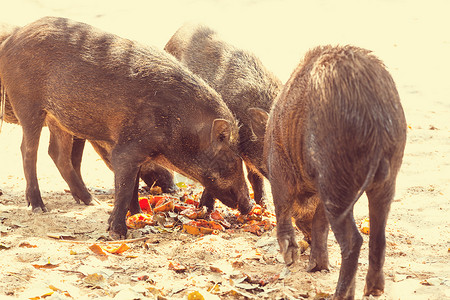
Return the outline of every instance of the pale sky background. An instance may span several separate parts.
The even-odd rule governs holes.
[[[446,108],[447,115],[450,103],[450,19],[448,14],[450,10],[450,1],[444,0],[419,1],[399,0],[387,1],[352,0],[334,1],[263,0],[175,0],[159,1],[137,0],[119,1],[97,0],[20,0],[8,1],[0,0],[1,14],[0,21],[23,25],[47,15],[62,16],[85,22],[122,36],[163,48],[170,36],[186,21],[202,22],[217,30],[227,41],[254,52],[284,83],[307,49],[320,44],[352,44],[370,49],[385,62],[397,83],[404,105],[407,109],[414,108],[426,109],[430,103],[438,103]]]
[[[450,1],[444,0],[421,1],[415,0],[372,1],[366,0],[320,1],[272,0],[172,0],[162,1],[130,0],[126,1],[94,0],[20,0],[8,1],[0,0],[0,22],[24,25],[44,16],[50,15],[66,17],[91,24],[104,30],[147,44],[162,48],[176,30],[185,22],[202,22],[217,30],[223,39],[237,46],[254,52],[268,69],[272,70],[283,82],[287,80],[301,58],[308,49],[321,44],[351,44],[373,50],[376,55],[385,62],[397,85],[409,126],[426,128],[431,125],[448,132],[450,116]],[[17,159],[21,162],[19,150],[21,131],[17,127],[4,127],[0,139],[8,139],[8,130],[13,130],[10,146],[17,149]],[[0,158],[3,169],[16,158]],[[52,162],[39,160],[38,163],[54,168]],[[41,146],[45,141],[45,128]],[[45,145],[40,151],[47,152]],[[21,169],[17,174],[23,174]]]

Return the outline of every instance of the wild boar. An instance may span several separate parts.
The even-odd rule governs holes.
[[[125,220],[128,207],[136,205],[138,172],[142,164],[151,161],[167,166],[198,181],[205,186],[205,193],[213,195],[226,204],[238,208],[245,214],[250,210],[249,196],[242,169],[242,161],[238,155],[238,122],[219,95],[202,80],[165,52],[104,32],[89,25],[63,18],[45,17],[17,30],[0,46],[0,77],[17,118],[22,126],[23,138],[21,147],[25,176],[27,183],[26,198],[33,210],[46,210],[40,194],[36,173],[37,148],[42,127],[46,122],[50,131],[55,137],[61,164],[66,163],[68,172],[62,176],[74,176],[75,170],[69,165],[73,136],[89,140],[112,168],[115,176],[115,204],[108,223],[111,238],[121,238],[126,236],[127,230]],[[76,186],[70,189],[76,191]]]
[[[342,261],[338,282],[333,299],[354,299],[355,277],[362,240],[354,221],[353,206],[364,191],[368,195],[370,223],[369,264],[364,295],[381,295],[384,290],[384,280],[383,269],[386,243],[385,230],[389,209],[394,196],[396,177],[401,165],[406,139],[406,121],[395,84],[382,62],[369,51],[352,46],[324,46],[310,50],[292,74],[271,110],[266,132],[265,153],[276,213],[278,242],[286,263],[290,264],[296,260],[298,248],[291,219],[295,218],[296,224],[312,242],[308,271],[328,270],[327,238],[329,223],[341,248]]]
[[[140,174],[142,179],[147,185],[151,186],[155,184],[160,186],[163,192],[170,193],[175,192],[176,188],[173,180],[173,176],[172,172],[163,167],[151,162],[147,162],[141,167]],[[74,168],[79,176],[79,181],[83,181],[81,177],[81,172],[80,172],[82,156],[84,150],[85,140],[74,137],[72,152],[72,164]],[[7,95],[5,95],[5,107],[0,113],[0,118],[8,123],[17,124],[19,123],[9,102]],[[14,32],[20,27],[4,23],[0,23],[0,44]],[[49,153],[56,163],[59,163],[58,157],[57,148],[49,144]],[[74,194],[75,201],[80,202],[80,199]],[[90,200],[86,200],[87,204],[90,203]],[[50,140],[54,143],[54,138]],[[64,167],[60,165],[59,169]]]
[[[166,44],[165,50],[173,55],[193,72],[202,78],[221,95],[224,101],[242,125],[239,129],[239,151],[246,165],[248,172],[248,178],[253,188],[255,201],[263,206],[266,198],[264,194],[263,182],[266,175],[263,171],[263,148],[265,124],[263,118],[269,111],[273,101],[281,89],[282,85],[280,80],[263,66],[262,62],[252,53],[237,48],[222,40],[216,32],[204,25],[186,24],[179,29]]]

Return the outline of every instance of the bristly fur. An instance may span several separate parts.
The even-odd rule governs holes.
[[[291,217],[295,218],[297,227],[304,233],[306,240],[311,239],[311,251],[308,271],[328,270],[327,238],[329,223],[341,248],[342,261],[339,279],[334,297],[340,299],[353,299],[357,263],[362,240],[354,223],[353,206],[364,191],[368,194],[371,231],[369,257],[369,267],[364,295],[378,295],[383,292],[384,284],[383,268],[385,248],[385,228],[390,205],[394,197],[396,177],[401,165],[406,139],[406,121],[394,81],[382,62],[367,50],[347,45],[343,46],[321,46],[308,51],[275,101],[271,111],[266,133],[265,153],[268,163],[269,173],[277,219],[277,234],[281,251],[287,264],[295,262],[297,247]]]
[[[195,74],[201,77],[222,96],[224,101],[242,125],[239,130],[239,150],[249,170],[249,179],[255,191],[255,199],[258,203],[263,195],[262,183],[265,172],[265,163],[262,155],[264,139],[264,134],[257,138],[252,128],[252,115],[249,109],[258,108],[268,113],[275,98],[281,90],[282,83],[274,74],[266,69],[261,62],[253,53],[238,48],[226,42],[213,29],[201,24],[185,24],[172,36],[165,46],[165,50],[175,57],[191,70]]]
[[[141,165],[149,161],[164,165],[197,180],[205,186],[205,193],[228,203],[246,213],[250,210],[249,198],[242,167],[242,161],[238,156],[238,122],[218,93],[166,52],[106,32],[86,24],[63,18],[45,17],[17,30],[3,43],[0,53],[0,77],[7,91],[10,102],[23,130],[22,151],[27,182],[27,200],[34,210],[46,210],[40,194],[36,176],[36,151],[42,126],[47,123],[50,133],[49,153],[63,176],[67,178],[73,197],[87,204],[91,202],[91,196],[71,162],[71,149],[74,144],[74,136],[90,141],[94,148],[115,173],[116,204],[110,218],[109,223],[113,238],[122,237],[127,231],[124,221],[126,208],[138,212],[136,179]]]

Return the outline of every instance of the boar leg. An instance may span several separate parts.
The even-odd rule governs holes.
[[[136,178],[135,183],[135,188],[133,192],[133,196],[130,203],[129,208],[131,215],[137,214],[142,212],[140,208],[139,202],[138,199],[139,179],[139,174]]]
[[[325,212],[324,206],[322,202],[318,200],[316,209],[313,218],[312,222],[311,243],[311,249],[308,269],[307,270],[308,272],[312,272],[324,270],[329,270],[329,263],[327,246],[327,242],[329,229],[329,224]]]
[[[295,230],[292,224],[292,195],[286,191],[286,185],[277,183],[275,179],[271,179],[272,192],[276,216],[277,226],[277,237],[281,253],[286,264],[290,265],[296,261],[298,257],[298,249],[299,247],[296,241]]]
[[[49,155],[53,160],[63,178],[69,186],[72,195],[76,202],[80,203],[81,201],[87,205],[91,203],[92,197],[79,174],[72,164],[72,158],[73,136],[59,127],[55,120],[47,119],[47,123],[50,133],[50,141],[48,151]]]
[[[358,261],[360,250],[362,243],[362,238],[355,224],[352,209],[344,215],[341,215],[346,208],[338,208],[334,205],[337,203],[352,203],[354,196],[344,197],[343,199],[349,199],[346,201],[340,201],[341,199],[334,199],[327,193],[320,193],[321,197],[323,197],[328,219],[332,229],[341,249],[341,265],[338,282],[333,299],[354,299],[355,287],[355,278],[358,265]],[[334,189],[328,188],[324,191],[330,191]],[[350,195],[356,195],[356,193]]]
[[[36,170],[37,154],[40,136],[44,120],[42,119],[34,124],[41,124],[29,127],[25,124],[22,123],[23,133],[21,148],[23,163],[25,178],[27,183],[26,188],[26,199],[29,206],[31,204],[33,212],[48,211],[43,202],[41,196],[38,183]]]
[[[82,180],[81,171],[81,167],[82,157],[84,150],[86,140],[75,137],[73,137],[72,156],[71,161],[72,159],[72,164],[75,171]]]
[[[262,175],[261,175],[250,167],[246,166],[247,167],[248,175],[248,179],[251,185],[254,192],[254,198],[255,202],[261,206],[261,207],[266,208],[266,196],[264,190],[264,179]]]
[[[112,150],[111,164],[114,171],[115,183],[115,201],[113,210],[108,220],[109,228],[109,234],[112,239],[119,239],[126,238],[127,231],[126,222],[126,215],[133,199],[134,195],[137,195],[137,188],[136,183],[139,173],[140,167],[144,160],[139,154],[132,151],[130,145],[126,146],[119,146]]]
[[[384,186],[373,189],[367,190],[367,194],[369,202],[370,232],[369,249],[369,266],[366,278],[366,284],[364,290],[364,295],[368,296],[370,295],[377,296],[381,295],[384,291],[385,280],[384,279],[383,268],[385,257],[386,242],[385,231],[390,205],[393,199],[395,191],[395,178],[391,181],[388,181]]]

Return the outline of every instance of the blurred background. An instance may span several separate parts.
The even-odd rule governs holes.
[[[104,30],[147,44],[162,48],[176,30],[185,22],[202,22],[217,30],[226,41],[253,52],[262,60],[263,64],[285,82],[304,54],[308,49],[320,44],[351,44],[370,49],[385,62],[397,85],[410,126],[424,128],[431,125],[448,132],[450,116],[450,35],[449,0],[417,1],[396,0],[392,1],[345,0],[340,1],[256,0],[172,0],[160,1],[138,0],[119,1],[103,0],[20,0],[8,1],[0,0],[1,13],[0,22],[24,25],[44,16],[50,15],[66,17],[91,24]],[[6,124],[0,137],[0,165],[23,178],[19,148],[21,136],[20,127]],[[39,160],[38,172],[46,172],[43,168],[49,168],[49,174],[55,174],[56,170],[46,154],[47,146],[40,149],[43,154]],[[101,176],[110,184],[112,179],[112,173],[108,172]],[[91,168],[104,168],[103,163],[90,165]],[[46,145],[46,128],[40,145]],[[0,186],[5,179],[0,177]],[[99,176],[95,174],[96,181]]]

